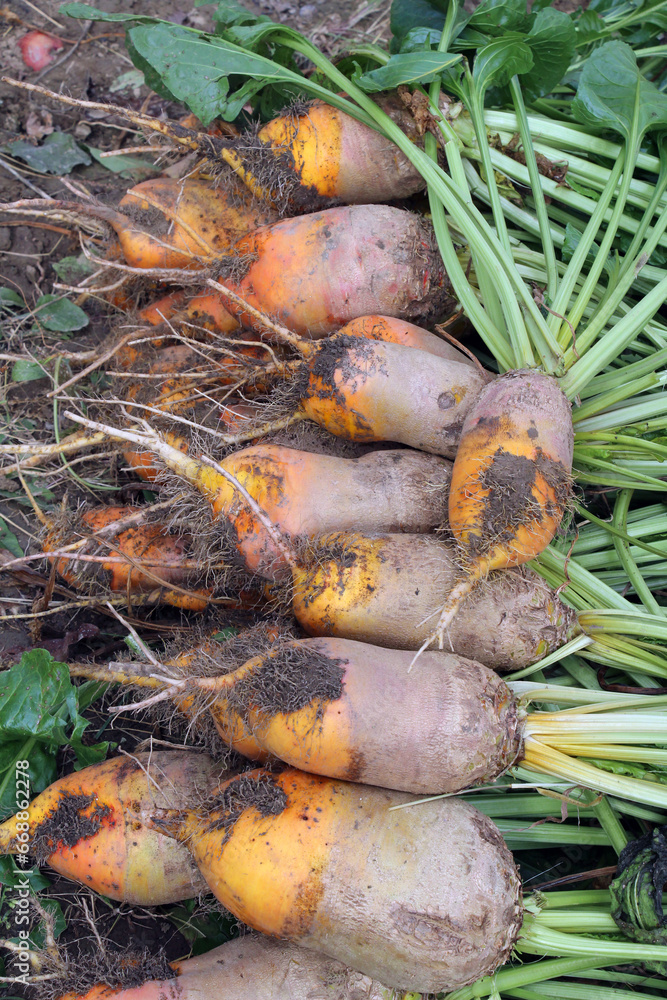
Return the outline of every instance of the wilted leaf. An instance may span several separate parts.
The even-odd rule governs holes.
[[[16,535],[10,530],[3,518],[0,517],[0,549],[10,552],[14,557],[21,558],[24,554]]]
[[[13,306],[24,307],[24,301],[18,293],[12,289],[4,287],[0,287],[0,310],[10,310]]]
[[[136,68],[121,74],[114,79],[109,87],[109,93],[115,93],[127,89],[131,89],[138,90],[144,83],[144,75],[142,71]]]
[[[59,9],[60,13],[70,17],[77,18],[88,19],[96,21],[121,22],[131,20],[141,20],[143,15],[137,15],[121,13],[108,13],[90,5],[79,2],[72,2],[61,5]]]
[[[52,262],[52,267],[62,282],[69,284],[75,284],[85,277],[93,272],[93,266],[83,254],[76,257],[72,256],[67,256],[56,262]]]
[[[102,151],[93,147],[87,146],[88,151],[95,160],[102,166],[112,172],[136,180],[160,172],[162,168],[158,167],[153,163],[136,156],[101,156]]]
[[[91,160],[87,153],[79,147],[71,136],[62,132],[52,132],[40,146],[35,146],[24,140],[15,140],[5,144],[2,148],[12,156],[22,159],[33,169],[41,173],[68,174],[76,165],[89,165]]]
[[[56,332],[70,332],[79,330],[87,326],[89,322],[87,315],[81,308],[65,298],[59,298],[53,295],[43,295],[37,302],[35,309],[35,315],[38,322],[48,330]]]

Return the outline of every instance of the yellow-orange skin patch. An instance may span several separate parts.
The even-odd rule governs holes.
[[[334,783],[326,779],[290,769],[274,776],[275,785],[286,794],[286,804],[278,815],[263,815],[250,804],[225,829],[225,814],[218,810],[209,811],[205,819],[194,813],[186,813],[178,838],[187,839],[194,858],[209,886],[219,900],[240,919],[263,933],[279,937],[293,937],[308,933],[322,892],[321,877],[326,867],[340,821],[340,811]],[[263,773],[252,771],[243,776],[247,779]]]
[[[261,142],[271,146],[276,155],[288,149],[293,158],[295,172],[303,186],[311,188],[323,197],[336,197],[339,193],[339,178],[341,166],[342,140],[342,117],[341,112],[329,105],[318,103],[311,106],[306,114],[297,117],[285,115],[268,122],[260,131],[258,137]]]

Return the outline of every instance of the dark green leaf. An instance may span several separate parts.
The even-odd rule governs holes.
[[[391,56],[386,65],[363,74],[355,81],[364,90],[370,93],[393,89],[403,84],[429,83],[441,74],[444,69],[461,61],[461,55],[457,54],[422,51],[424,52],[402,53]]]
[[[199,35],[169,23],[133,26],[129,31],[134,49],[160,76],[175,98],[182,101],[206,124],[219,116],[231,121],[237,114],[238,98],[227,99],[230,89],[229,77],[234,74],[254,78],[244,95],[247,101],[249,92],[254,92],[267,82],[298,82],[298,77],[293,72],[262,56],[242,51],[217,37]]]
[[[70,744],[75,753],[77,759],[76,770],[86,767],[99,762],[105,759],[110,749],[118,744],[107,741],[101,741],[92,746],[86,745],[72,737],[70,740]]]
[[[586,10],[582,10],[576,24],[576,29],[580,39],[587,41],[591,41],[598,37],[605,28],[605,24],[602,18],[591,8]]]
[[[572,111],[576,119],[587,127],[595,129],[611,129],[629,139],[633,124],[633,117],[637,116],[640,137],[650,128],[667,127],[667,94],[662,93],[642,75],[637,65],[635,54],[629,46],[620,41],[610,41],[597,49],[587,58],[582,72],[576,97],[572,104]]]
[[[79,307],[67,299],[45,294],[36,303],[35,313],[38,322],[47,329],[56,332],[71,332],[84,328],[89,324],[89,320],[85,312]]]
[[[217,641],[223,642],[237,635],[239,630],[233,627],[229,627],[221,630],[212,635],[211,638]]]
[[[45,371],[41,365],[28,359],[20,359],[13,364],[11,371],[11,377],[12,381],[17,383],[37,380],[45,377]]]
[[[667,249],[659,246],[654,250],[649,259],[648,264],[661,268],[667,266]],[[623,253],[627,252],[632,241],[632,237],[629,233],[619,232],[616,237],[616,241]]]
[[[484,0],[469,17],[466,30],[470,28],[482,33],[493,36],[509,31],[528,31],[533,17],[528,12],[525,0]]]
[[[624,13],[628,13],[628,4],[627,0],[590,0],[589,9],[596,11],[602,16],[613,14],[620,9]]]
[[[21,558],[24,554],[18,541],[17,537],[9,528],[3,518],[0,517],[0,548],[9,552],[17,558]]]
[[[526,73],[533,67],[533,58],[531,50],[524,40],[524,36],[513,32],[492,41],[477,52],[474,63],[473,75],[479,94],[483,95],[490,85],[503,86],[516,74]]]
[[[7,739],[20,739],[27,735],[56,745],[66,742],[65,725],[76,720],[76,693],[71,683],[66,665],[55,662],[46,650],[35,649],[23,654],[21,663],[0,674],[0,733]]]
[[[0,808],[4,809],[4,817],[16,811],[18,786],[16,781],[15,764],[18,759],[28,759],[29,765],[30,789],[32,796],[54,780],[56,754],[58,747],[72,741],[75,748],[81,752],[83,760],[98,759],[106,752],[108,744],[99,744],[95,747],[81,748],[81,737],[88,724],[79,713],[78,690],[71,682],[68,667],[64,664],[56,662],[45,649],[33,649],[23,654],[20,662],[0,674]]]
[[[532,27],[525,40],[533,55],[534,65],[532,69],[521,75],[521,84],[525,100],[528,102],[547,95],[558,85],[566,73],[574,55],[576,40],[576,30],[570,17],[563,12],[548,8],[538,13]]]
[[[393,0],[391,7],[390,24],[392,33],[399,44],[411,29],[422,27],[436,29],[441,33],[443,27],[448,6],[448,0]]]
[[[10,310],[13,306],[24,307],[24,302],[20,295],[12,289],[4,287],[0,287],[0,311],[4,309]]]
[[[27,759],[29,764],[27,771],[31,797],[42,791],[57,778],[56,754],[40,743],[31,745],[25,758],[26,738],[22,739],[2,741],[0,748],[0,821],[17,812],[17,805],[23,802],[21,794],[26,788],[17,784],[15,764],[17,759]]]
[[[39,147],[23,140],[16,140],[5,144],[2,148],[12,156],[22,159],[33,169],[41,173],[68,174],[76,165],[89,165],[91,160],[87,153],[77,145],[72,136],[61,132],[52,132]]]
[[[400,45],[400,50],[402,53],[415,52],[422,52],[438,46],[441,35],[441,30],[432,28],[423,27],[419,27],[410,30],[405,36]]]
[[[51,885],[50,879],[38,869],[24,868],[10,855],[0,857],[0,884],[11,889],[19,887],[23,883],[28,883],[33,893],[37,893]]]
[[[238,932],[238,925],[236,921],[220,912],[212,912],[204,913],[198,912],[197,900],[188,900],[170,910],[168,916],[190,944],[193,955],[203,954],[214,946],[222,944],[236,936]]]

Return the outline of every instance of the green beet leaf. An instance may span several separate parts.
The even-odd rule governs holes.
[[[576,30],[570,17],[561,11],[548,8],[538,12],[530,31],[525,37],[525,43],[529,46],[533,56],[534,65],[529,71],[521,74],[521,83],[524,99],[528,102],[547,95],[557,86],[566,74],[574,55],[576,40]]]
[[[4,310],[10,311],[14,306],[23,307],[24,305],[24,301],[18,293],[12,289],[4,287],[0,287],[0,312]]]
[[[660,91],[643,76],[637,64],[636,56],[629,46],[619,41],[610,41],[596,49],[585,62],[576,96],[572,104],[572,111],[576,119],[587,128],[612,130],[629,139],[633,130],[635,115],[640,136],[652,128],[667,128],[667,95]]]
[[[27,772],[31,798],[53,782],[57,776],[56,754],[45,744],[35,742],[29,748],[26,756],[26,738],[15,740],[3,741],[0,750],[0,822],[17,811],[17,804],[22,802],[21,794],[26,788],[17,784],[15,764],[17,760],[28,760],[29,765]],[[3,730],[0,725],[0,735]]]
[[[425,27],[436,30],[440,33],[444,24],[445,16],[448,6],[448,0],[393,0],[391,7],[390,20],[390,27],[395,40],[399,44],[412,29]]]
[[[513,75],[526,73],[533,68],[534,62],[531,50],[524,40],[525,36],[518,33],[509,33],[503,37],[494,40],[477,51],[474,63],[473,77],[481,99],[490,85],[502,86],[508,83]]]
[[[4,519],[0,516],[0,549],[7,551],[17,558],[21,558],[24,554],[17,537],[9,528]]]
[[[162,22],[135,26],[128,30],[128,35],[131,43],[130,54],[136,53],[143,62],[140,67],[149,66],[176,99],[186,104],[205,125],[218,116],[230,121],[237,117],[243,105],[268,83],[299,83],[300,79],[296,73],[263,56],[244,51],[218,37],[201,35],[187,31],[178,26]],[[231,91],[230,78],[235,75],[251,78],[235,92]],[[147,74],[146,81],[152,86],[151,80]]]
[[[467,29],[474,29],[480,33],[492,36],[498,36],[508,31],[528,31],[533,19],[533,15],[527,11],[525,0],[484,0],[469,17],[467,21]]]
[[[89,723],[79,712],[104,690],[104,685],[89,682],[77,688],[72,684],[67,666],[54,660],[45,649],[33,649],[23,654],[19,663],[0,673],[0,820],[16,812],[16,760],[29,761],[30,791],[33,796],[54,780],[56,751],[61,746],[70,744],[77,754],[79,767],[105,758],[109,743],[102,742],[90,747],[83,747],[82,736]]]
[[[31,361],[28,359],[20,359],[13,364],[11,371],[11,380],[16,383],[33,381],[46,377],[46,373],[42,365],[36,362]]]
[[[437,48],[441,37],[441,29],[422,27],[417,27],[410,30],[403,39],[400,45],[400,51],[404,53],[415,52],[422,52],[427,51],[432,48]]]
[[[391,56],[386,65],[360,75],[355,82],[365,91],[371,93],[394,89],[400,85],[423,83],[429,83],[441,74],[447,68],[461,61],[461,55],[457,54],[423,51],[421,52],[404,52]]]

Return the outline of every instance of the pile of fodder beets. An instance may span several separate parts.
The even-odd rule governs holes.
[[[486,372],[470,353],[413,322],[444,323],[455,307],[429,222],[414,211],[374,203],[409,198],[424,184],[407,160],[380,135],[322,103],[270,123],[228,151],[233,173],[206,164],[184,180],[161,177],[132,187],[118,206],[23,203],[27,211],[95,216],[113,229],[106,258],[130,277],[113,302],[129,314],[112,338],[80,363],[106,366],[112,387],[70,416],[80,427],[48,455],[118,444],[128,467],[158,495],[152,506],[91,505],[45,519],[44,553],[68,584],[91,597],[124,596],[131,607],[164,603],[201,616],[230,605],[253,611],[269,625],[221,644],[209,636],[163,657],[100,666],[72,663],[71,673],[141,690],[143,708],[168,703],[185,718],[190,741],[211,750],[232,747],[256,766],[232,775],[203,752],[152,754],[160,788],[147,783],[144,762],[115,758],[63,778],[0,828],[1,850],[18,851],[26,821],[37,858],[110,898],[145,906],[182,900],[208,888],[238,918],[267,937],[245,937],[142,983],[131,980],[67,993],[68,1000],[241,997],[390,997],[395,989],[427,993],[455,990],[491,973],[507,960],[522,930],[522,888],[514,860],[493,822],[461,798],[442,798],[420,805],[418,818],[402,807],[416,796],[452,793],[495,778],[531,755],[531,718],[497,672],[524,667],[555,651],[581,630],[575,613],[526,565],[554,538],[570,500],[573,439],[571,405],[554,379],[537,370]],[[155,299],[137,313],[131,306],[132,283],[142,270]],[[190,141],[208,149],[215,137],[182,126]]]

